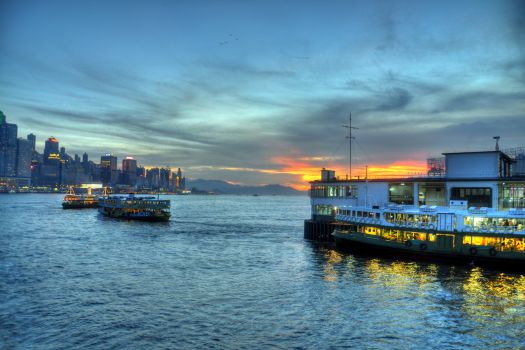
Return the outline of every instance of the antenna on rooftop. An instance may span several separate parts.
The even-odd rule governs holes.
[[[342,125],[342,127],[346,128],[349,130],[349,134],[345,137],[349,140],[349,178],[351,181],[352,175],[352,139],[356,139],[352,135],[352,129],[357,129],[359,128],[355,127],[352,126],[352,121],[351,114],[350,112],[349,119],[349,125]]]
[[[501,150],[499,148],[499,144],[500,136],[495,136],[492,138],[496,140],[495,150],[497,151]]]

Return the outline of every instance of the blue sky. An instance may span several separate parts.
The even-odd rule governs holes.
[[[277,183],[298,184],[307,171],[325,166],[338,168],[346,164],[344,131],[341,127],[351,110],[355,125],[359,126],[355,151],[356,173],[366,164],[385,166],[397,162],[409,164],[446,151],[481,150],[493,148],[492,136],[500,135],[502,147],[525,146],[525,6],[523,1],[89,1],[4,1],[0,1],[0,107],[11,122],[17,123],[21,134],[36,133],[39,146],[53,134],[70,153],[87,151],[91,158],[98,159],[102,153],[114,152],[120,157],[133,154],[143,165],[166,165],[183,168],[190,177],[216,178],[247,184]]]

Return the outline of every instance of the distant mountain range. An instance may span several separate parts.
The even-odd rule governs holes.
[[[212,192],[219,194],[251,195],[306,195],[306,191],[298,191],[291,187],[274,184],[258,186],[246,186],[231,184],[221,180],[214,180],[194,179],[196,180],[187,179],[186,184],[186,189],[195,189],[199,191]]]

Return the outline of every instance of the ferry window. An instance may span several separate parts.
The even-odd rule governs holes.
[[[426,234],[422,233],[415,232],[413,233],[414,239],[419,240],[425,240],[425,235]]]
[[[463,244],[470,245],[472,244],[472,236],[464,236],[463,239]]]
[[[473,217],[464,217],[464,225],[468,226],[472,226],[474,224],[474,220]]]

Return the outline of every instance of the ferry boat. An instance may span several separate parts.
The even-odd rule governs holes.
[[[136,196],[132,193],[127,196],[114,195],[101,198],[99,202],[99,212],[106,216],[123,219],[131,220],[154,221],[168,221],[171,215],[170,210],[170,200],[161,200],[153,196]]]
[[[97,208],[99,200],[98,196],[92,195],[91,187],[88,187],[87,195],[79,195],[75,193],[74,187],[70,187],[63,200],[62,205],[63,209],[74,209],[93,208]]]
[[[494,265],[525,270],[525,149],[521,148],[511,156],[501,151],[443,153],[444,157],[428,160],[429,171],[427,176],[387,179],[336,179],[334,171],[322,169],[321,180],[311,182],[310,194],[312,209],[312,218],[305,221],[305,238],[313,238],[311,231],[326,231],[327,226],[331,233],[329,240],[335,241],[336,246],[361,252],[387,254],[391,256],[408,256],[417,258],[436,259],[471,264]]]

